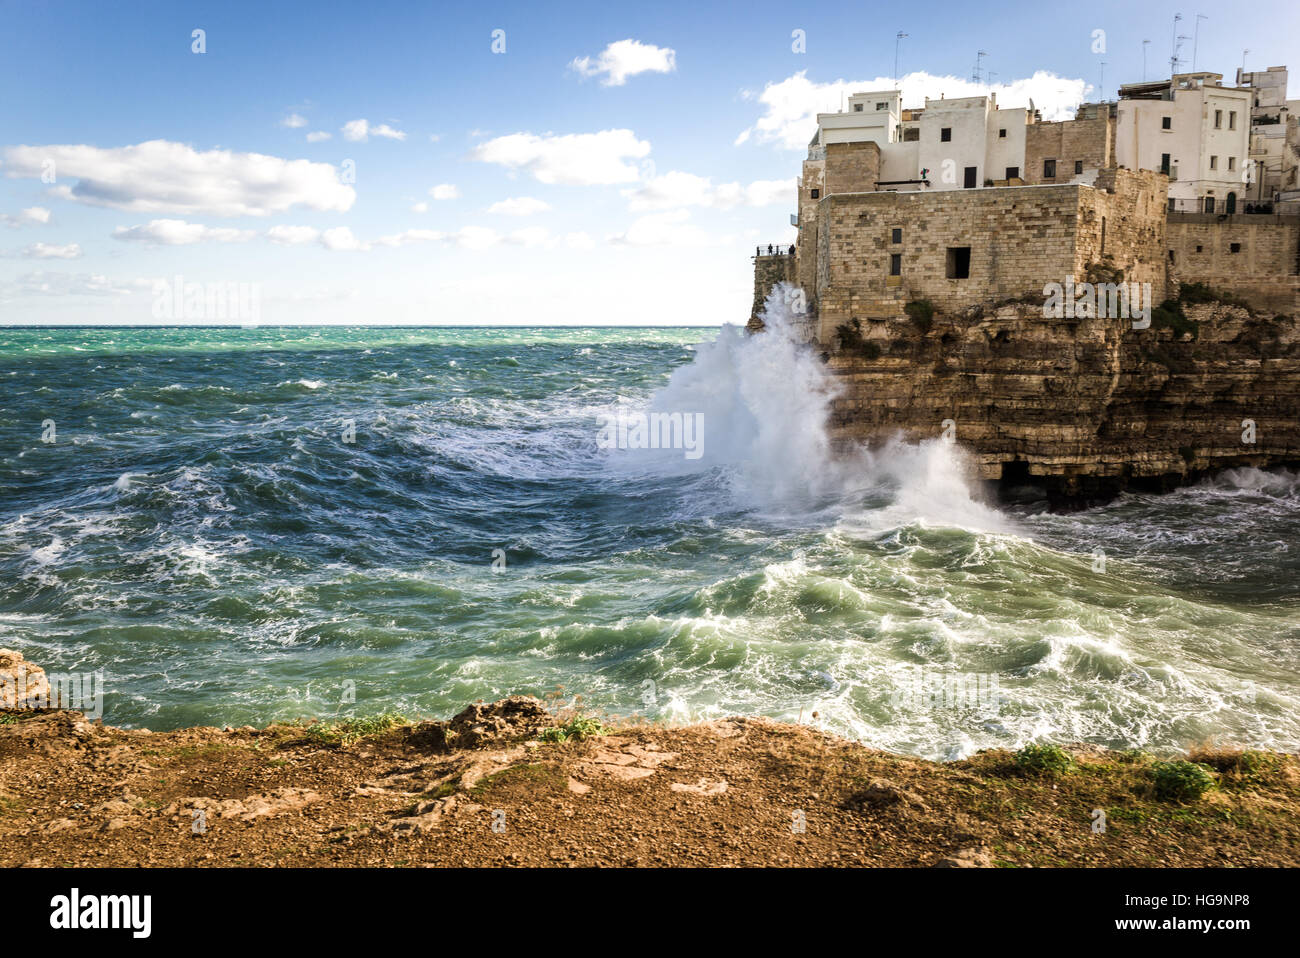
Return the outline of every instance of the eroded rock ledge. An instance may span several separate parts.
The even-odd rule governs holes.
[[[1129,319],[1045,319],[1040,304],[1022,302],[972,308],[958,315],[935,314],[857,323],[842,329],[824,356],[842,391],[833,404],[831,431],[836,444],[877,443],[896,435],[913,442],[943,436],[946,428],[970,454],[981,478],[1001,481],[1003,488],[1034,483],[1062,505],[1107,498],[1126,488],[1166,490],[1213,471],[1236,466],[1273,467],[1300,464],[1300,326],[1293,317],[1263,315],[1236,304],[1209,302],[1182,305],[1183,315],[1158,314],[1150,329],[1134,330]]]

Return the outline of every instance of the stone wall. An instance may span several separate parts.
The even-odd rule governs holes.
[[[877,187],[881,162],[879,146],[873,142],[828,144],[826,148],[825,175],[825,189],[823,196],[833,194],[874,191]]]
[[[1079,228],[1076,239],[1076,278],[1085,278],[1090,265],[1101,264],[1121,270],[1124,282],[1150,283],[1154,303],[1160,303],[1166,296],[1166,260],[1160,253],[1166,246],[1167,178],[1159,172],[1112,169],[1100,172],[1095,181],[1096,189],[1085,189],[1080,192]]]
[[[760,255],[754,257],[754,296],[747,328],[753,331],[761,330],[763,325],[760,319],[767,296],[778,282],[795,282],[796,258],[790,255]]]
[[[803,164],[802,177],[798,192],[798,225],[796,281],[811,301],[815,290],[817,261],[816,251],[817,233],[817,215],[821,197],[825,191],[824,177],[826,161],[822,158],[805,160]]]
[[[1081,161],[1083,170],[1101,170],[1114,165],[1114,121],[1107,109],[1095,109],[1091,117],[1059,122],[1037,122],[1026,126],[1025,168],[1021,175],[1027,184],[1062,184],[1070,182],[1075,176],[1076,163]],[[1056,160],[1056,175],[1050,178],[1044,176],[1044,162],[1047,158]]]
[[[1167,230],[1168,266],[1171,279],[1179,283],[1203,283],[1217,290],[1240,296],[1259,308],[1291,314],[1300,310],[1300,216],[1289,215],[1169,213]]]
[[[904,302],[922,299],[949,310],[1040,294],[1046,281],[1061,281],[1077,272],[1075,246],[1081,186],[983,189],[966,191],[877,193],[827,197],[819,214],[820,257],[817,295],[821,341],[829,343],[839,325],[852,320],[902,318]],[[969,278],[949,278],[949,249],[970,248]],[[901,276],[890,278],[890,255],[901,254]],[[901,243],[893,243],[893,229],[901,229]]]

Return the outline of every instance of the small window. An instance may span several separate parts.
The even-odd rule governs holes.
[[[1197,245],[1196,248],[1196,252],[1199,253],[1203,252],[1203,246],[1201,245]]]
[[[1235,157],[1228,157],[1227,164],[1227,170],[1231,171],[1235,170]]]
[[[1007,167],[1005,171],[1005,178],[1009,180],[1019,178],[1020,174],[1020,170],[1019,167]]]
[[[811,199],[819,199],[820,195],[820,190],[817,188],[813,188],[811,191]]]
[[[863,112],[864,105],[860,103],[854,105],[854,112]]]
[[[999,138],[1006,138],[1007,131],[1004,127],[999,130]]]
[[[946,277],[952,279],[969,279],[971,251],[971,247],[949,247],[946,253]]]
[[[1160,171],[1166,175],[1170,175],[1171,165],[1171,155],[1166,153],[1167,154],[1162,154],[1161,159]]]
[[[892,231],[892,243],[898,244],[902,242],[902,228],[894,228]]]
[[[1222,110],[1215,110],[1214,129],[1222,129]]]
[[[1240,253],[1241,249],[1241,243],[1230,243],[1230,253],[1235,254]]]
[[[1234,111],[1229,111],[1229,130],[1236,130],[1236,121],[1237,113]]]
[[[1171,130],[1172,127],[1171,118],[1170,116],[1163,116],[1162,119],[1162,130]]]
[[[1045,159],[1043,167],[1043,177],[1050,180],[1056,176],[1056,159]]]
[[[1176,199],[1171,197],[1168,201],[1168,212],[1176,212]]]
[[[1083,174],[1083,160],[1075,160],[1074,170],[1075,174]]]
[[[916,127],[903,129],[903,142],[915,142],[920,140],[920,129]]]
[[[941,128],[940,134],[941,134],[940,138],[942,142],[947,142],[951,141],[951,128],[946,128]]]
[[[888,106],[888,102],[877,102],[875,107],[877,111],[887,110]]]
[[[977,184],[978,174],[978,167],[964,167],[964,188],[975,188]]]
[[[1210,155],[1209,169],[1214,170],[1218,168],[1218,157],[1214,155]]]
[[[901,275],[901,254],[891,254],[890,259],[890,276],[897,276]]]
[[[1215,198],[1211,196],[1207,196],[1204,200],[1204,212],[1208,214],[1213,214],[1215,211]]]

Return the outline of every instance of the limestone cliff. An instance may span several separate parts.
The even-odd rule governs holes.
[[[944,314],[912,308],[910,317],[844,324],[824,352],[828,367],[844,388],[833,406],[831,429],[837,444],[878,441],[896,433],[911,441],[947,436],[970,452],[983,478],[1044,485],[1050,498],[1075,501],[1107,497],[1126,487],[1166,489],[1210,470],[1243,465],[1262,467],[1300,463],[1300,326],[1293,318],[1251,313],[1245,306],[1216,302],[1186,303],[1157,311],[1151,329],[1134,330],[1129,320],[1097,318],[1045,319],[1040,305],[1021,302]]]

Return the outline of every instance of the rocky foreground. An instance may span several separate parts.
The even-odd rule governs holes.
[[[0,712],[0,866],[701,866],[1275,866],[1300,864],[1300,764],[1292,757],[1255,752],[1205,751],[1196,755],[1204,782],[1187,794],[1170,795],[1160,770],[1187,770],[1144,755],[1077,747],[1016,753],[989,750],[963,762],[939,764],[872,750],[810,727],[735,717],[674,728],[639,723],[609,729],[591,717],[551,712],[536,698],[515,697],[467,708],[450,721],[403,724],[393,719],[229,729],[195,728],[171,732],[117,729],[92,723],[76,712],[27,708]]]

